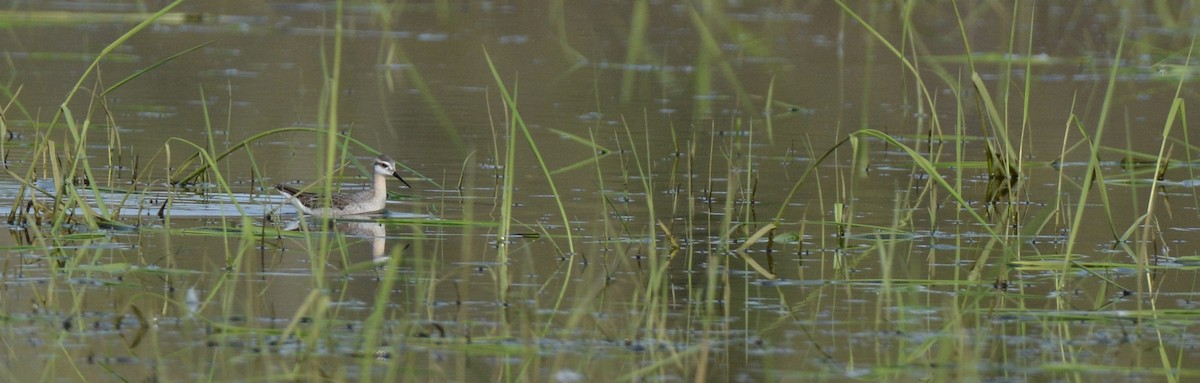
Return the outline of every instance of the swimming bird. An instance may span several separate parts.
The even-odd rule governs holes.
[[[317,193],[307,192],[282,184],[275,185],[276,190],[298,209],[306,214],[325,217],[339,217],[377,212],[384,209],[386,202],[386,186],[387,176],[393,176],[398,179],[407,187],[412,188],[397,172],[395,161],[385,155],[380,155],[374,159],[373,168],[373,182],[370,188],[356,192],[342,193],[335,193],[330,195],[330,207],[323,206],[323,196]]]

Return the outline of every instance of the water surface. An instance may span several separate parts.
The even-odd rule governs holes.
[[[94,229],[77,219],[54,231],[32,218],[8,222],[0,336],[8,347],[0,374],[13,381],[283,380],[591,381],[614,380],[806,381],[810,380],[1077,381],[1100,375],[1154,381],[1192,377],[1196,212],[1191,132],[1185,114],[1168,121],[1173,98],[1191,99],[1189,14],[1115,3],[967,5],[838,4],[825,2],[421,3],[350,2],[339,8],[333,3],[187,1],[104,57],[67,106],[79,124],[89,123],[84,152],[115,222]],[[34,1],[14,4],[0,14],[4,118],[8,132],[0,204],[8,208],[28,200],[19,178],[32,173],[39,188],[60,188],[38,142],[75,143],[55,114],[95,56],[162,4]],[[401,160],[413,190],[394,186],[388,213],[329,225],[297,216],[269,187],[276,182],[320,183],[331,94],[338,96],[335,130],[362,143],[338,153],[337,189],[361,186],[374,150]],[[995,137],[971,72],[987,87],[1023,165],[1018,183],[988,178],[983,138]],[[220,175],[171,188],[172,173],[202,146],[221,152],[258,133],[304,127],[258,140],[219,162]],[[863,136],[864,156],[838,143],[860,129],[879,129],[929,159],[966,201],[963,207],[897,144]],[[511,94],[529,135],[513,131],[503,92]],[[1161,183],[1151,188],[1159,148],[1170,161]],[[105,95],[97,92],[184,51]],[[1098,171],[1089,172],[1090,142],[1099,139]],[[512,170],[511,204],[503,202],[506,169]],[[95,203],[97,191],[80,187],[82,196]],[[867,26],[903,55],[903,63]]]

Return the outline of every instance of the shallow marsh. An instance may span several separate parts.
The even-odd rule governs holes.
[[[0,205],[9,212],[0,265],[0,378],[11,381],[1077,381],[1099,378],[1182,382],[1196,377],[1197,251],[1196,134],[1189,131],[1196,10],[1158,1],[1141,3],[761,2],[498,3],[494,2],[44,2],[15,3],[0,12],[0,100],[5,172],[0,178]],[[413,189],[393,187],[387,214],[332,221],[297,216],[270,187],[279,182],[346,191],[365,183],[370,158],[381,152],[399,160]]]

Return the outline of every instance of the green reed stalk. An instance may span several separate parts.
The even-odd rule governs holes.
[[[16,100],[16,95],[11,95],[9,104],[4,106],[0,106],[0,162],[7,161],[7,144],[10,131],[5,116],[7,112],[11,110],[12,105]],[[0,89],[4,90],[7,94],[8,89],[2,85],[0,85]],[[17,92],[18,94],[21,88],[19,86]],[[7,168],[6,164],[4,167]]]
[[[500,302],[506,304],[510,301],[508,295],[511,285],[509,267],[512,253],[511,230],[511,225],[513,221],[512,209],[515,195],[514,191],[516,159],[516,127],[515,118],[509,108],[505,108],[505,115],[507,116],[506,145],[504,163],[504,178],[502,186],[501,199],[502,206],[501,211],[501,227],[497,241],[499,247],[498,260],[500,267],[498,271],[498,297]],[[507,335],[508,328],[504,327]]]
[[[323,60],[324,84],[322,102],[320,109],[324,111],[325,130],[321,141],[322,147],[322,167],[324,176],[322,180],[322,196],[320,204],[327,207],[332,206],[331,196],[334,189],[334,177],[339,151],[338,138],[342,49],[344,28],[343,23],[343,1],[338,0],[335,6],[333,48],[332,55],[328,63]],[[314,262],[312,268],[315,286],[319,289],[323,289],[325,285],[325,266],[331,245],[329,235],[320,235],[318,252],[309,252],[310,259]],[[329,217],[322,217],[321,222],[322,232],[328,231],[333,226]]]
[[[769,81],[763,110],[767,133],[768,143],[774,143],[773,116],[772,107],[774,100],[775,77],[773,74]]]
[[[68,93],[61,105],[59,113],[56,113],[52,120],[45,136],[49,136],[53,128],[61,116],[62,109],[65,109],[77,91],[82,88],[84,82],[89,76],[99,65],[102,59],[142,30],[152,24],[161,17],[183,2],[183,0],[175,0],[143,21],[136,25],[124,34],[101,50],[96,56],[92,62],[80,77],[76,83]]]
[[[1001,115],[995,105],[991,96],[975,68],[974,60],[964,24],[956,3],[953,3],[955,13],[971,76],[972,81],[978,93],[978,101],[982,103],[987,119],[990,123],[991,129],[982,129],[984,136],[990,175],[994,178],[1017,178],[1020,174],[1017,155],[1013,147],[1008,133],[1007,114]],[[1016,33],[1010,33],[1010,46],[1009,55],[1013,53],[1012,48]],[[1008,104],[1007,81],[1004,81],[1006,113]],[[1011,74],[1011,60],[1006,72]],[[995,136],[998,143],[992,141],[991,136]],[[1016,21],[1014,17],[1013,27],[1015,31]],[[1026,57],[1027,63],[1032,58]],[[1028,97],[1028,89],[1026,89],[1026,97]]]
[[[1141,240],[1138,241],[1137,258],[1138,296],[1154,295],[1158,293],[1154,278],[1149,277],[1150,257],[1151,251],[1149,245],[1153,238],[1152,227],[1158,226],[1153,219],[1160,196],[1155,190],[1159,190],[1160,170],[1165,166],[1168,155],[1168,139],[1178,117],[1180,124],[1186,124],[1186,118],[1183,112],[1186,105],[1181,93],[1188,76],[1184,75],[1179,79],[1169,112],[1161,132],[1162,138],[1154,166],[1155,176],[1151,178],[1150,192],[1147,197],[1145,214],[1137,219],[1130,230],[1137,226],[1142,226]],[[1179,381],[1180,374],[1178,366],[1182,366],[1184,351],[1179,351],[1177,362],[1172,362],[1166,351],[1169,343],[1163,338],[1163,332],[1161,326],[1152,326],[1158,345],[1157,349],[1163,370],[1167,372],[1168,381],[1172,383]],[[1139,300],[1137,302],[1139,312],[1145,300],[1150,306],[1150,314],[1155,321],[1159,320],[1158,299]],[[1184,65],[1188,68],[1194,43],[1189,49]]]
[[[462,136],[450,115],[435,96],[432,88],[421,73],[415,64],[407,57],[403,48],[398,44],[394,46],[394,52],[398,57],[398,61],[410,64],[404,69],[411,86],[416,89],[424,102],[438,122],[438,126],[440,127],[455,149],[460,151],[466,148]]]
[[[517,108],[515,88],[513,93],[509,93],[491,58],[486,49],[484,49],[485,58],[504,101],[511,114],[512,121],[516,129],[525,139],[539,165],[550,188],[563,223],[568,244],[569,254],[575,255],[576,251],[570,221],[550,169],[547,164]],[[509,140],[514,140],[516,136],[509,136]]]
[[[99,95],[99,97],[104,97],[120,88],[127,83],[167,63],[185,55],[205,47],[215,42],[215,40],[203,43],[181,51],[167,57],[137,71],[123,79],[105,88]]]
[[[746,177],[743,181],[745,185],[739,185],[739,187],[745,186],[740,190],[743,200],[743,222],[753,225],[756,219],[755,205],[757,182],[757,176],[754,165],[754,123],[752,118],[747,122],[747,134],[745,146],[745,165]],[[753,230],[753,227],[747,227],[747,232]]]
[[[623,124],[634,162],[634,166],[637,170],[646,201],[647,213],[645,232],[647,242],[646,246],[649,274],[644,292],[644,296],[639,299],[638,295],[634,294],[633,306],[644,311],[644,328],[651,329],[651,333],[658,335],[664,334],[660,331],[665,325],[667,316],[666,305],[669,290],[666,285],[669,263],[667,259],[662,259],[658,251],[656,231],[655,197],[656,193],[651,179],[653,173],[652,164],[649,160],[651,156],[651,146],[649,140],[649,121],[644,122],[646,130],[643,134],[645,155],[648,160],[643,164],[637,143],[627,122],[622,119]]]
[[[1110,73],[1095,132],[1090,142],[1090,149],[1085,173],[1068,236],[1066,240],[1063,263],[1060,272],[1055,278],[1055,287],[1060,290],[1065,289],[1073,257],[1074,247],[1077,241],[1079,230],[1083,220],[1083,216],[1093,182],[1100,171],[1098,160],[1098,155],[1105,126],[1112,103],[1112,99],[1116,86],[1116,76],[1120,67],[1119,60],[1123,51],[1125,31],[1122,30],[1117,49],[1114,55],[1114,60]],[[1069,307],[1063,299],[1057,299],[1058,304],[1064,309]]]
[[[714,27],[728,29],[729,22],[721,12],[709,11],[702,12],[692,5],[688,10],[689,19],[699,39],[697,66],[697,80],[703,78],[708,82],[705,86],[711,86],[710,66],[715,65],[724,79],[733,89],[740,106],[747,110],[756,110],[750,98],[741,83],[730,61],[721,56],[724,51],[721,47],[721,43],[714,32]],[[698,112],[704,114],[711,112],[711,102],[708,98],[709,94],[708,89],[698,88],[695,94],[701,97],[697,100]],[[742,34],[739,38],[748,38],[749,34]],[[766,55],[771,53],[763,51],[758,53]],[[744,43],[744,45],[753,47],[754,44]]]
[[[326,134],[328,130],[324,129],[302,127],[283,127],[257,133],[238,142],[220,152],[211,154],[215,161],[220,162],[230,155],[242,150],[249,152],[250,147],[256,142],[282,133],[301,132],[319,134]],[[172,184],[184,184],[192,182],[199,178],[207,171],[212,168],[209,163],[202,161],[194,169],[189,166],[196,157],[195,153],[169,174]],[[371,146],[361,141],[339,132],[337,137],[343,142],[343,147],[353,144],[367,152],[374,154],[380,154],[380,152]],[[407,170],[416,174],[423,179],[427,177],[399,163],[397,165],[403,167]],[[435,181],[429,181],[440,187],[442,186]]]
[[[628,36],[626,40],[625,68],[622,72],[620,92],[620,100],[625,103],[633,99],[635,82],[638,76],[638,71],[634,69],[643,58],[649,56],[646,46],[649,45],[646,38],[650,15],[649,6],[647,0],[638,0],[634,3],[631,17]]]
[[[410,85],[415,88],[438,122],[439,127],[443,130],[455,149],[460,151],[465,149],[462,137],[455,124],[445,109],[435,96],[430,86],[419,69],[408,56],[402,44],[398,43],[395,38],[385,33],[385,38],[380,40],[377,55],[382,65],[391,66],[400,63],[405,64],[402,70]],[[393,25],[398,25],[404,10],[408,4],[404,2],[385,3],[384,1],[376,0],[371,2],[372,6],[380,11],[372,13],[385,32],[390,31]],[[384,70],[383,79],[379,83],[380,98],[384,99],[387,93],[396,91],[396,80],[392,70]],[[384,121],[394,138],[402,135],[390,121]],[[381,105],[384,115],[388,112],[386,103]]]
[[[552,0],[546,5],[549,22],[553,27],[554,33],[565,62],[572,62],[576,64],[567,73],[586,66],[588,61],[587,58],[571,45],[571,33],[576,32],[572,29],[574,25],[568,25],[573,19],[568,18],[565,4],[568,1],[560,0]]]
[[[1033,51],[1035,31],[1035,8],[1031,7],[1028,23],[1029,27],[1028,36],[1026,43],[1025,60],[1025,80],[1022,93],[1021,137],[1020,141],[1022,146],[1026,143],[1024,137],[1029,134],[1030,124],[1030,101],[1032,97],[1033,90],[1032,85],[1033,77]],[[1025,156],[1017,152],[1016,157],[1018,164],[1018,169],[1022,168],[1021,163]],[[1017,18],[1016,7],[1014,5],[1013,29],[1016,30]],[[1014,197],[1011,201],[1016,202],[1018,198]],[[1007,71],[1006,74],[1011,74],[1011,71]]]
[[[913,77],[916,81],[916,85],[921,89],[921,95],[925,98],[924,102],[928,105],[929,110],[936,110],[932,92],[930,92],[921,77],[921,73],[911,61],[896,47],[859,15],[855,12],[842,0],[837,0],[837,4],[842,8],[844,14],[849,15],[873,37],[881,43],[886,48],[900,61],[902,65]],[[936,130],[940,132],[940,124],[937,118],[931,120],[934,124]]]

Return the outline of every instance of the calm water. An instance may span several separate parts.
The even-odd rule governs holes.
[[[921,93],[912,72],[835,2],[598,3],[445,2],[398,4],[354,2],[344,6],[337,130],[401,161],[413,190],[398,188],[385,216],[287,235],[242,226],[275,228],[297,217],[265,184],[318,181],[323,151],[318,134],[295,131],[258,140],[220,163],[233,196],[205,185],[171,193],[169,172],[196,151],[178,138],[223,150],[256,134],[283,127],[321,128],[329,121],[321,110],[335,46],[336,6],[326,3],[190,1],[114,50],[68,105],[79,122],[90,113],[89,157],[113,204],[133,188],[119,221],[138,228],[49,232],[22,223],[6,225],[0,377],[11,381],[359,380],[369,368],[373,379],[560,381],[806,381],[810,380],[1075,381],[1109,376],[1148,381],[1196,377],[1195,330],[1196,176],[1189,165],[1200,137],[1177,124],[1166,139],[1172,163],[1157,191],[1148,186],[1154,175],[1122,164],[1129,153],[1156,155],[1195,31],[1193,10],[1164,10],[1148,5],[1018,3],[982,7],[938,3],[915,6],[907,20],[901,5],[854,3],[850,7],[915,63],[929,96]],[[12,138],[5,148],[8,167],[21,176],[34,166],[42,186],[51,177],[31,147],[97,52],[163,5],[158,2],[33,2],[8,3],[0,21],[0,99]],[[957,21],[964,20],[976,67],[1008,123],[1026,175],[990,211],[988,175],[979,166],[955,167],[954,126],[962,110],[965,161],[982,161],[985,119],[971,80]],[[808,166],[849,134],[862,128],[878,129],[938,159],[940,175],[959,183],[970,206],[1011,239],[999,244],[898,147],[871,139],[865,168],[847,145],[832,154],[788,197]],[[1119,65],[1099,154],[1104,182],[1092,185],[1078,231],[1071,230],[1108,84],[1113,64]],[[570,236],[542,168],[525,136],[510,137],[502,94],[487,64],[489,56],[516,103],[562,199]],[[517,139],[509,259],[500,258],[501,182],[508,139]],[[777,278],[768,278],[732,252],[781,212],[773,242],[750,245],[747,254]],[[350,189],[360,182],[372,153],[351,145],[348,168],[336,182]],[[198,46],[98,99],[93,93],[174,55]],[[21,182],[0,175],[0,206],[10,209]],[[386,298],[378,334],[365,330],[379,300]],[[1013,29],[1018,52],[1035,60],[1005,62]],[[1158,266],[1145,274],[1135,268],[1139,254]],[[1151,227],[1135,224],[1154,199]],[[1178,96],[1195,98],[1188,78]],[[168,220],[154,215],[169,198]],[[50,138],[71,142],[60,126]],[[1063,264],[1070,238],[1074,263]],[[382,343],[364,350],[364,336]],[[948,138],[928,140],[931,129]]]

